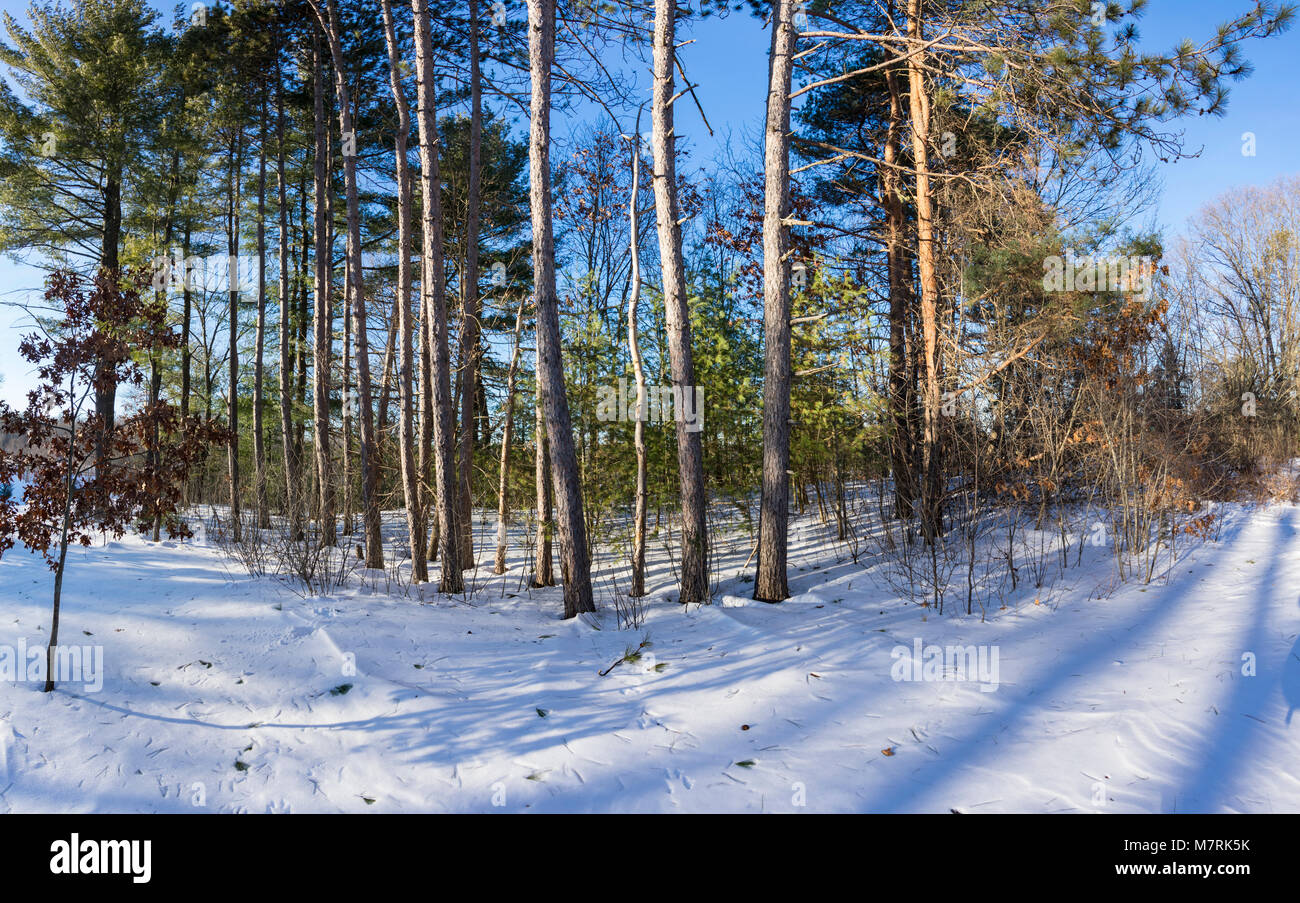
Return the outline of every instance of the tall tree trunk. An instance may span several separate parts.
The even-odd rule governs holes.
[[[347,83],[337,14],[333,0],[326,0],[327,15],[323,20],[334,64],[336,90],[343,150],[347,229],[347,281],[351,298],[351,317],[357,378],[357,405],[359,417],[359,447],[366,568],[377,569],[383,568],[381,517],[378,496],[378,462],[376,457],[364,289],[362,274],[362,254],[357,176],[356,132],[354,125],[350,90]]]
[[[342,388],[341,433],[342,443],[341,478],[343,517],[342,534],[348,538],[355,533],[355,511],[353,490],[354,480],[352,468],[354,421],[358,406],[358,394],[352,381],[353,353],[352,283],[345,270],[342,357]]]
[[[289,228],[286,171],[285,111],[282,78],[277,70],[275,74],[276,84],[277,190],[278,198],[278,301],[280,317],[279,328],[279,382],[282,452],[285,486],[286,512],[290,539],[295,542],[302,538],[302,513],[300,499],[300,464],[294,439],[293,369],[295,361],[291,343],[292,309],[289,294]]]
[[[316,511],[321,544],[331,546],[337,543],[337,530],[330,444],[330,390],[332,362],[332,324],[328,211],[330,184],[327,162],[329,155],[329,140],[325,107],[325,92],[321,71],[323,63],[319,36],[313,39],[314,139],[314,264],[313,383],[314,447],[316,467],[317,491]]]
[[[183,260],[182,307],[181,366],[181,391],[180,408],[182,421],[188,419],[190,411],[192,357],[191,346],[191,329],[193,312],[191,286],[192,282],[188,264],[190,254],[191,224],[187,216],[184,232],[182,251]]]
[[[418,471],[414,453],[413,327],[411,298],[412,284],[410,241],[412,210],[412,195],[408,156],[408,140],[411,126],[409,108],[401,83],[400,55],[390,0],[381,0],[389,62],[391,87],[398,116],[398,126],[395,139],[395,162],[398,198],[398,271],[397,300],[399,423],[399,458],[412,562],[412,581],[420,583],[427,582],[428,576]]]
[[[148,457],[156,481],[160,480],[161,465],[161,430],[159,417],[155,416],[151,418]],[[162,380],[162,371],[158,350],[152,350],[149,355],[150,369],[149,390],[148,395],[150,408],[156,410],[160,400]],[[161,540],[162,513],[161,500],[158,496],[159,490],[155,484],[154,495],[149,499],[152,510],[151,525],[151,541],[157,543]],[[165,293],[159,293],[164,295],[159,301],[165,305]]]
[[[462,567],[469,568],[474,564],[474,539],[472,519],[472,470],[475,439],[475,402],[479,378],[480,352],[479,240],[482,108],[478,32],[478,1],[469,0],[470,37],[469,46],[471,105],[464,267],[461,280],[461,306],[463,319],[460,335],[460,359],[463,368],[460,383],[459,490],[459,510],[461,517]]]
[[[552,538],[554,529],[549,447],[546,436],[546,414],[541,379],[541,363],[538,359],[535,364],[535,421],[534,425],[535,451],[534,457],[537,522],[536,551],[532,584],[535,587],[554,586]]]
[[[229,370],[228,419],[230,433],[227,446],[231,535],[235,542],[240,542],[242,531],[240,501],[240,444],[238,420],[238,340],[239,274],[238,269],[239,235],[238,209],[240,189],[240,173],[242,158],[242,135],[232,138],[228,174],[227,237],[228,262],[227,271],[228,290]]]
[[[418,89],[417,114],[421,153],[422,220],[425,273],[422,289],[430,333],[431,381],[432,391],[430,415],[435,473],[435,506],[437,513],[441,575],[439,589],[446,594],[463,592],[464,584],[460,566],[460,545],[456,515],[455,475],[453,452],[452,406],[443,255],[443,235],[434,67],[429,0],[412,0]]]
[[[255,485],[256,521],[259,528],[267,528],[270,524],[267,496],[267,485],[264,420],[264,360],[266,325],[266,180],[267,158],[266,149],[268,101],[265,82],[262,89],[259,136],[258,215],[256,233],[258,261],[257,310],[254,366],[253,419],[254,479]]]
[[[654,183],[666,320],[673,387],[679,404],[675,413],[682,523],[681,578],[679,603],[698,604],[708,600],[708,546],[702,444],[702,412],[692,403],[697,422],[687,424],[684,415],[688,393],[695,393],[691,327],[683,258],[676,170],[673,103],[675,52],[675,0],[655,0],[655,17],[653,58],[654,80],[652,110],[653,129]]]
[[[526,301],[526,297],[520,300],[514,331],[514,343],[507,375],[506,397],[501,445],[499,472],[498,512],[496,536],[497,541],[494,565],[494,574],[503,574],[506,570],[507,536],[510,517],[509,496],[509,472],[510,450],[513,437],[513,420],[517,380],[517,372],[521,351],[520,346]]]
[[[787,559],[789,491],[789,436],[791,367],[789,238],[785,219],[790,210],[789,175],[790,117],[790,93],[796,36],[793,24],[795,0],[774,0],[765,140],[765,202],[763,232],[764,282],[764,334],[765,340],[762,490],[754,599],[775,603],[788,598]]]
[[[215,379],[213,369],[212,356],[209,352],[204,354],[204,417],[207,421],[212,419],[213,411]],[[207,330],[202,318],[200,325],[202,329]]]
[[[309,407],[307,367],[308,353],[308,326],[310,318],[309,286],[311,234],[307,212],[308,185],[306,166],[301,169],[298,225],[301,235],[298,288],[296,293],[297,303],[295,358],[296,375],[295,382],[295,395],[301,415],[294,420],[294,454],[300,468],[300,506],[306,518],[307,499],[315,497],[309,476],[315,472],[305,468],[305,455],[306,412]]]
[[[908,32],[910,52],[907,59],[909,106],[912,129],[913,164],[916,174],[917,257],[920,286],[920,313],[922,364],[921,522],[922,534],[929,543],[942,533],[944,487],[939,431],[940,395],[938,347],[938,287],[934,230],[934,202],[931,189],[928,156],[930,142],[929,103],[924,80],[925,52],[921,49],[924,33],[920,0],[908,0]]]
[[[108,173],[103,192],[104,206],[104,217],[100,259],[101,268],[112,272],[119,268],[119,253],[122,224],[121,193],[121,170]],[[97,395],[96,404],[99,404]]]
[[[115,276],[118,271],[122,224],[121,169],[108,173],[104,183],[103,196],[103,229],[101,237],[100,264],[102,269]],[[96,361],[94,395],[95,412],[100,421],[96,437],[95,461],[98,468],[109,454],[110,443],[115,421],[116,381],[113,374],[116,362],[101,358]]]
[[[880,170],[883,203],[886,220],[886,252],[889,286],[889,402],[892,430],[890,445],[890,455],[894,486],[894,516],[902,519],[911,515],[915,498],[911,460],[912,439],[908,411],[910,401],[906,331],[912,308],[910,297],[910,269],[904,247],[904,209],[902,197],[902,177],[899,165],[903,116],[901,93],[897,68],[889,67],[885,74],[889,97],[889,119],[883,153],[884,166]]]
[[[647,451],[645,439],[645,419],[647,415],[645,373],[638,340],[638,312],[641,278],[639,248],[638,200],[640,185],[640,159],[641,137],[639,126],[632,140],[632,172],[628,206],[629,218],[629,243],[631,266],[628,311],[628,345],[633,366],[636,391],[636,408],[634,428],[634,446],[636,459],[635,506],[633,527],[632,566],[629,595],[635,599],[645,595],[645,572],[647,505]]]
[[[476,400],[476,421],[480,426],[478,444],[482,446],[491,445],[492,427],[486,415],[488,409],[486,388],[481,375],[481,362],[480,364],[480,377],[477,381],[478,385]]]
[[[530,200],[533,242],[534,289],[536,299],[538,360],[547,424],[564,590],[565,618],[595,610],[592,591],[581,488],[563,372],[558,304],[556,293],[550,161],[549,157],[551,73],[554,58],[555,0],[528,0],[530,78],[531,82],[529,161],[530,165]]]
[[[436,510],[430,517],[430,505],[433,494],[432,477],[433,398],[432,385],[431,305],[424,287],[429,284],[427,261],[421,256],[421,305],[417,319],[419,362],[419,376],[417,456],[419,503],[422,523],[425,527],[424,555],[426,562],[436,560],[436,548],[430,533],[437,528],[438,518]]]
[[[389,323],[382,361],[376,420],[377,449],[382,461],[387,431],[389,426],[388,421],[394,378],[394,358],[397,351],[396,345],[400,322],[399,306],[401,302],[400,292],[395,289],[393,306],[389,318]]]
[[[162,245],[163,255],[170,255],[177,216],[177,205],[180,189],[180,174],[181,158],[179,146],[172,151],[169,180],[170,189],[167,204]],[[161,397],[162,370],[158,350],[150,350],[149,406],[156,409]],[[149,460],[156,476],[161,471],[161,430],[158,417],[153,417],[150,431]],[[152,513],[151,536],[152,542],[159,542],[161,537],[162,511],[156,487],[150,502]],[[167,309],[167,289],[165,285],[156,292],[155,301],[163,311]]]

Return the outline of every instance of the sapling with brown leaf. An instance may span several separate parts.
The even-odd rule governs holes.
[[[29,392],[27,406],[19,411],[0,401],[0,431],[27,437],[21,450],[0,450],[0,483],[24,481],[23,495],[0,499],[0,554],[19,543],[45,559],[54,573],[51,630],[47,648],[45,692],[52,692],[64,574],[70,545],[89,546],[96,535],[119,538],[129,529],[151,530],[155,521],[165,525],[171,539],[191,535],[178,513],[184,482],[206,446],[221,439],[225,433],[210,420],[181,416],[171,403],[151,397],[143,406],[118,421],[106,450],[97,443],[103,416],[94,409],[94,399],[107,383],[128,388],[143,386],[145,373],[138,360],[177,346],[178,338],[166,323],[166,308],[144,292],[148,275],[104,270],[92,278],[59,269],[48,277],[45,294],[47,316],[18,345],[21,356],[36,367],[37,386]]]

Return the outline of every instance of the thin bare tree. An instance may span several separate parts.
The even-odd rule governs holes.
[[[332,351],[332,317],[329,239],[329,204],[330,188],[327,162],[329,155],[328,121],[325,110],[325,90],[321,70],[323,65],[320,35],[313,35],[312,64],[313,70],[314,122],[314,309],[313,336],[313,446],[315,453],[317,488],[316,513],[320,542],[331,547],[337,543],[337,531],[330,434],[330,395]]]
[[[434,470],[434,502],[441,572],[439,590],[445,593],[463,593],[456,506],[450,374],[444,271],[443,238],[435,78],[429,0],[412,0],[415,37],[416,71],[418,90],[417,113],[421,163],[422,223],[424,267],[421,289],[430,349],[430,400],[425,412],[430,423]]]
[[[299,463],[294,434],[293,366],[294,362],[291,341],[292,321],[289,288],[289,222],[286,175],[286,149],[283,81],[277,69],[276,74],[276,160],[278,223],[278,244],[279,368],[280,421],[285,491],[285,504],[290,539],[297,541],[302,537],[302,512],[300,498]]]
[[[531,85],[529,157],[530,191],[533,243],[534,294],[536,299],[538,376],[544,401],[564,587],[564,617],[569,618],[594,609],[581,485],[564,379],[555,270],[550,159],[551,72],[554,61],[555,27],[555,0],[528,0],[528,30]]]
[[[253,452],[256,522],[259,528],[269,527],[270,523],[267,495],[267,474],[265,444],[264,403],[266,316],[266,266],[267,252],[265,223],[266,219],[266,198],[268,97],[264,79],[260,106],[256,241],[258,258],[253,399]]]
[[[395,135],[395,172],[397,184],[398,218],[397,322],[399,415],[398,438],[400,469],[412,562],[412,581],[422,583],[428,580],[427,557],[425,552],[424,517],[418,485],[419,479],[414,447],[413,329],[411,296],[412,282],[410,243],[412,212],[411,177],[408,158],[408,139],[411,127],[409,106],[402,85],[401,58],[390,0],[381,0],[389,63],[390,83],[398,118],[398,125]]]
[[[357,171],[356,134],[354,125],[351,92],[347,82],[337,11],[333,0],[326,0],[324,12],[317,4],[313,7],[324,30],[334,65],[336,94],[339,110],[339,122],[342,141],[347,235],[346,249],[347,279],[350,295],[352,328],[357,378],[357,402],[359,425],[359,450],[366,568],[383,568],[383,551],[378,490],[378,461],[376,456],[366,317],[365,293],[362,272],[362,253]]]
[[[228,260],[227,268],[228,326],[229,342],[228,361],[229,383],[227,403],[229,436],[227,443],[230,535],[233,541],[240,542],[242,537],[240,478],[240,454],[238,385],[239,379],[238,335],[240,290],[238,269],[239,241],[239,207],[241,167],[243,151],[243,129],[237,129],[230,139],[227,185],[228,192],[226,216]]]
[[[640,114],[638,114],[637,127],[634,135],[629,138],[632,150],[631,181],[628,204],[629,226],[629,248],[631,260],[630,286],[628,306],[628,341],[636,388],[636,417],[634,425],[634,446],[637,463],[633,530],[632,567],[629,595],[636,599],[645,595],[645,572],[647,505],[647,451],[645,437],[646,398],[647,392],[644,366],[638,338],[638,313],[641,277],[639,243],[638,199],[640,187],[640,151],[641,147]]]
[[[534,475],[537,518],[536,550],[532,583],[534,587],[554,586],[555,582],[553,566],[553,535],[554,527],[549,450],[546,435],[546,419],[544,398],[542,391],[540,358],[535,364]]]
[[[469,76],[471,92],[471,104],[464,262],[460,283],[462,320],[460,334],[460,360],[462,369],[460,377],[459,502],[458,507],[461,519],[462,567],[471,568],[474,564],[472,493],[472,472],[475,441],[475,402],[479,385],[481,300],[479,294],[479,245],[482,112],[478,15],[478,0],[469,0]]]
[[[510,517],[509,496],[509,470],[510,452],[513,435],[513,420],[516,394],[518,366],[521,354],[521,338],[527,297],[521,299],[515,321],[512,352],[507,374],[506,393],[499,468],[498,491],[498,508],[494,573],[503,574],[506,570],[507,535]]]

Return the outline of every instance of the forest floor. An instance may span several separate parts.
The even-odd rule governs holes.
[[[715,604],[686,610],[671,600],[671,563],[657,556],[643,627],[621,631],[613,612],[561,621],[560,589],[528,590],[518,560],[503,578],[477,572],[478,592],[465,599],[387,591],[382,578],[309,599],[274,578],[242,575],[210,545],[125,539],[70,552],[60,641],[103,649],[102,684],[67,682],[51,695],[29,680],[0,680],[0,812],[309,811],[753,811],[1100,812],[1300,811],[1300,635],[1300,506],[1224,505],[1218,540],[1193,544],[1149,585],[1137,580],[1114,586],[1114,561],[1100,547],[1038,591],[1024,583],[982,616],[950,601],[946,614],[899,598],[878,570],[853,560],[813,516],[796,520],[791,555],[792,598],[780,606],[752,602],[740,569],[749,547],[745,537],[723,549],[726,566]],[[45,645],[52,573],[21,547],[0,558],[0,654]],[[957,657],[913,676],[908,665],[917,645],[973,648],[982,672]],[[648,638],[639,658],[601,672]]]

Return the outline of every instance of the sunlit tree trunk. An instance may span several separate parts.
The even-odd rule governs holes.
[[[507,535],[510,517],[509,496],[509,471],[510,453],[513,436],[513,420],[517,382],[517,373],[521,352],[520,346],[526,299],[521,299],[516,318],[513,349],[507,375],[506,395],[499,467],[498,513],[496,535],[497,541],[493,573],[501,574],[506,572]]]
[[[906,331],[911,309],[910,298],[911,274],[904,247],[904,209],[902,197],[902,176],[899,168],[903,119],[901,92],[897,68],[890,67],[885,74],[889,97],[889,117],[880,175],[886,224],[886,254],[889,285],[889,401],[892,430],[890,445],[891,468],[894,484],[894,516],[902,518],[912,514],[914,498],[913,476],[911,464],[912,441],[908,411],[912,395],[909,389]]]
[[[266,150],[268,97],[263,83],[259,130],[259,159],[256,239],[258,258],[257,306],[255,340],[253,397],[252,401],[255,503],[256,507],[256,521],[259,528],[267,528],[270,522],[268,509],[264,417],[264,363],[266,328],[266,180],[267,158]]]
[[[193,314],[193,300],[190,275],[187,267],[183,272],[182,297],[182,330],[180,354],[181,358],[181,389],[180,408],[182,421],[189,418],[192,374],[191,334]],[[182,243],[182,257],[187,262],[190,254],[191,225],[187,216]]]
[[[286,170],[285,112],[282,80],[276,72],[276,108],[278,231],[278,301],[280,310],[279,333],[279,384],[282,451],[289,536],[294,541],[302,539],[302,511],[300,497],[301,479],[299,473],[300,462],[295,445],[294,426],[293,370],[295,359],[291,343],[292,325],[289,277],[289,230]]]
[[[790,211],[789,172],[790,122],[790,93],[796,36],[793,24],[794,0],[774,0],[764,153],[765,197],[763,232],[764,316],[765,341],[762,488],[754,599],[776,603],[788,597],[787,560],[789,489],[789,436],[791,363],[790,324],[790,275],[788,227],[784,221]]]
[[[591,582],[581,486],[563,372],[558,304],[556,293],[550,159],[549,154],[551,86],[551,71],[554,59],[555,21],[555,0],[528,0],[529,59],[531,82],[529,160],[533,250],[534,288],[537,311],[537,334],[539,379],[544,401],[555,500],[566,618],[595,610]]]
[[[631,260],[630,291],[628,306],[628,345],[634,372],[636,391],[636,411],[634,427],[634,447],[636,458],[635,506],[633,527],[632,568],[629,595],[637,599],[645,595],[646,528],[647,514],[647,452],[645,439],[646,395],[646,381],[642,357],[638,340],[638,313],[641,278],[639,244],[638,199],[640,184],[640,152],[641,136],[639,127],[632,140],[632,172],[628,206],[629,220],[629,248]]]
[[[294,418],[294,446],[295,460],[300,468],[300,505],[304,521],[307,516],[307,500],[316,496],[313,482],[314,468],[306,467],[305,442],[307,426],[307,412],[310,408],[308,373],[310,306],[310,257],[313,227],[308,217],[309,177],[307,169],[304,165],[300,168],[298,229],[300,237],[298,269],[298,282],[296,294],[297,314],[296,320],[297,336],[294,348],[296,373],[294,391],[301,416]]]
[[[549,454],[546,432],[546,419],[540,372],[540,359],[536,364],[535,422],[534,426],[535,452],[534,456],[537,521],[536,552],[532,585],[538,587],[554,585],[552,538],[553,531],[552,490]]]
[[[238,416],[238,339],[239,275],[238,271],[239,229],[238,206],[240,190],[240,166],[242,159],[242,134],[231,139],[228,175],[227,232],[228,266],[227,275],[229,352],[228,426],[230,433],[227,444],[229,491],[229,512],[231,536],[236,543],[242,539],[239,483],[240,475],[240,446]]]
[[[417,115],[420,140],[423,216],[422,221],[425,267],[422,289],[430,334],[432,395],[428,412],[431,420],[435,471],[435,502],[441,571],[440,592],[462,593],[464,585],[460,565],[460,546],[457,528],[450,375],[443,259],[443,237],[432,36],[428,0],[412,0],[415,34],[416,68],[418,87]]]
[[[381,0],[390,69],[390,81],[398,118],[395,140],[395,162],[398,197],[398,270],[397,301],[399,424],[399,459],[412,561],[412,581],[427,582],[427,560],[424,547],[423,515],[418,484],[419,476],[414,454],[413,331],[411,298],[412,284],[410,245],[412,206],[411,179],[407,154],[407,145],[410,128],[409,108],[401,83],[399,50],[390,0]]]
[[[655,0],[653,63],[654,77],[652,112],[653,127],[654,185],[672,383],[683,408],[694,394],[695,384],[690,317],[685,279],[676,170],[673,103],[675,51],[675,0]],[[690,604],[708,601],[708,547],[702,443],[702,412],[690,403],[698,422],[687,423],[680,408],[676,413],[677,452],[682,513],[681,558],[680,603]]]
[[[418,336],[419,365],[418,424],[416,456],[417,460],[420,525],[424,528],[423,553],[426,562],[436,560],[436,547],[429,533],[435,529],[438,522],[437,512],[430,513],[430,505],[433,497],[432,486],[432,439],[433,435],[431,327],[428,296],[423,289],[428,283],[427,262],[421,257],[421,305],[416,321]]]
[[[928,158],[930,142],[930,108],[924,80],[925,53],[920,46],[924,33],[920,0],[908,0],[908,35],[913,46],[907,60],[909,112],[911,123],[917,226],[917,265],[920,287],[921,364],[922,369],[921,516],[922,535],[930,542],[943,532],[943,474],[939,433],[940,395],[938,347],[938,285],[934,228],[934,201],[931,188]]]
[[[317,481],[316,511],[321,544],[332,546],[338,541],[330,443],[330,378],[332,363],[332,323],[328,218],[329,175],[327,168],[329,138],[325,108],[325,93],[321,71],[322,64],[320,41],[317,36],[313,41],[314,151],[314,265],[313,382],[314,447]]]
[[[354,127],[351,94],[347,83],[339,33],[338,17],[333,0],[326,0],[327,15],[322,18],[334,63],[335,81],[343,150],[347,230],[347,280],[349,288],[357,381],[357,404],[359,424],[359,448],[366,568],[383,568],[381,521],[378,496],[378,462],[376,457],[362,262],[362,254],[357,176],[356,132]]]
[[[463,369],[460,380],[459,493],[459,511],[461,516],[462,566],[469,569],[474,563],[472,508],[472,471],[475,440],[475,402],[479,380],[481,303],[479,295],[479,244],[482,115],[478,29],[478,1],[469,0],[469,74],[471,93],[471,106],[464,267],[460,284],[463,319],[460,334],[460,359]]]
[[[353,367],[353,320],[351,313],[353,305],[352,284],[347,273],[345,259],[343,310],[343,324],[341,372],[342,395],[341,418],[342,453],[341,458],[342,532],[347,538],[355,533],[354,477],[352,468],[353,450],[354,416],[358,406],[357,395],[352,379]]]

